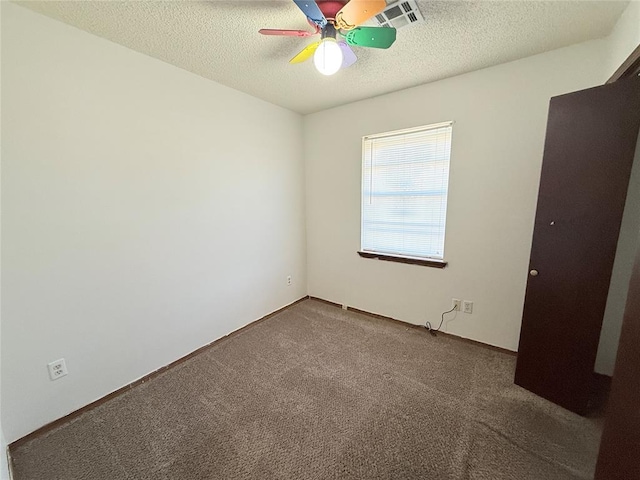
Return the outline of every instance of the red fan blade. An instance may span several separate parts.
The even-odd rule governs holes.
[[[318,32],[310,32],[302,30],[294,30],[272,29],[260,29],[259,33],[264,35],[283,36],[308,37],[316,34]]]

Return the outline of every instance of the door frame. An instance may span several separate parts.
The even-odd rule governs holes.
[[[606,84],[612,83],[621,79],[626,78],[640,74],[640,45],[638,45],[630,55],[620,66],[614,73],[607,81]]]

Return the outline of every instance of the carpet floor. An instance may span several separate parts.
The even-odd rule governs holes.
[[[57,428],[12,449],[15,480],[97,480],[296,479],[563,480],[592,478],[601,433],[598,422],[572,414],[512,384],[516,357],[442,335],[432,337],[426,331],[348,311],[314,300],[305,300],[218,343],[194,357]]]

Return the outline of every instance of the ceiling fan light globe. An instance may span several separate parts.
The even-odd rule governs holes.
[[[343,55],[342,50],[334,38],[325,38],[317,48],[314,54],[314,65],[319,72],[324,75],[333,75],[341,68],[343,60]]]

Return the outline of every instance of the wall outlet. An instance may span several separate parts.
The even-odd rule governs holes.
[[[287,277],[287,286],[291,286],[292,284],[292,276],[290,275],[288,276]]]
[[[68,373],[66,365],[64,358],[57,360],[48,364],[48,368],[49,374],[51,380],[56,380],[62,377],[67,375]]]
[[[473,312],[473,302],[471,301],[464,300],[463,303],[463,312],[467,314],[472,314]]]
[[[454,310],[457,311],[461,311],[461,300],[456,298],[452,298],[452,308],[456,309]]]

